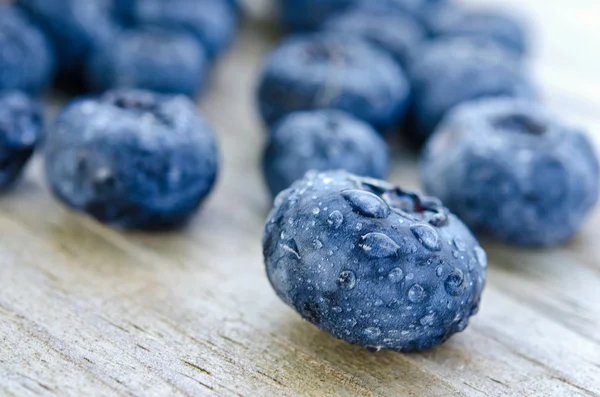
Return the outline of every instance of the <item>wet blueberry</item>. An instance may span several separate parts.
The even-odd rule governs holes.
[[[107,42],[118,29],[118,27],[112,18],[113,0],[16,0],[18,4],[28,11],[45,29],[51,37],[57,52],[59,64],[64,73],[78,72],[93,49]]]
[[[485,253],[465,225],[435,199],[420,196],[376,179],[358,177],[343,171],[311,172],[279,195],[266,223],[263,239],[263,252],[268,276],[273,287],[280,298],[300,313],[302,317],[336,337],[374,350],[387,349],[402,351],[423,350],[438,345],[466,327],[470,316],[476,314],[485,280],[486,260]],[[450,243],[457,239],[462,250],[455,256],[456,245]]]
[[[9,187],[16,181],[32,154],[36,146],[41,139],[43,134],[42,116],[40,105],[22,92],[14,91],[0,91],[0,190]]]
[[[47,87],[52,77],[54,68],[54,53],[51,44],[46,38],[41,30],[23,13],[18,8],[0,4],[0,90],[19,90],[31,93],[38,93]]]
[[[404,115],[409,93],[409,86],[404,74],[391,56],[359,39],[330,33],[307,34],[288,37],[269,55],[265,63],[259,83],[258,94],[259,108],[264,120],[270,125],[289,113],[300,110],[324,109],[328,108],[343,110],[350,114],[379,128],[384,129],[396,125]]]
[[[91,97],[75,100],[62,111],[48,134],[45,159],[46,175],[53,192],[65,203],[75,209],[87,213],[101,221],[122,228],[145,229],[161,229],[180,225],[190,217],[210,191],[216,178],[218,157],[215,138],[208,124],[198,112],[194,103],[185,96],[161,95],[147,91],[131,90],[116,90],[108,92],[97,98]]]
[[[172,30],[183,30],[194,35],[204,45],[209,58],[213,58],[227,48],[235,38],[240,10],[235,1],[225,0],[129,0],[129,5],[127,10],[123,12],[127,21],[135,26],[154,26]]]
[[[383,178],[387,175],[389,164],[387,145],[381,136],[369,125],[337,110],[319,110],[315,111],[291,113],[278,124],[270,134],[269,141],[263,156],[263,168],[268,185],[273,196],[287,188],[296,180],[304,176],[306,172],[312,169],[320,171],[343,169],[359,175]]]
[[[87,69],[87,78],[93,88],[99,91],[115,88],[138,88],[151,90],[163,93],[179,93],[194,96],[202,87],[208,66],[208,61],[204,50],[197,40],[187,33],[153,29],[143,30],[128,30],[117,36],[105,46],[93,55]]]
[[[535,96],[534,90],[523,72],[521,64],[514,54],[487,40],[464,38],[452,38],[450,39],[440,39],[427,44],[417,52],[411,63],[409,70],[413,91],[413,97],[408,132],[417,141],[422,141],[432,134],[439,122],[449,110],[460,103],[486,97],[520,97],[531,98]]]
[[[400,13],[391,13],[386,11],[357,8],[333,17],[323,25],[323,29],[329,31],[362,38],[392,55],[399,64],[403,66],[407,65],[409,54],[413,53],[415,49],[425,38],[425,31],[415,20],[408,15]]]
[[[489,99],[464,104],[451,112],[428,143],[421,159],[421,177],[427,191],[441,198],[447,206],[475,231],[499,240],[515,244],[540,246],[557,244],[573,236],[598,198],[600,172],[597,157],[584,134],[558,120],[546,109],[526,101],[506,99]]]

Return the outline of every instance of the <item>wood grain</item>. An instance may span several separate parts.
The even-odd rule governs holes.
[[[71,212],[52,199],[44,183],[39,159],[33,163],[21,185],[0,199],[0,395],[15,396],[54,395],[67,396],[293,396],[297,395],[398,396],[600,396],[600,214],[598,210],[571,244],[546,251],[525,251],[485,243],[491,262],[482,309],[466,330],[438,348],[421,354],[372,353],[336,340],[307,323],[279,301],[268,284],[262,264],[260,238],[269,203],[257,164],[265,136],[255,111],[253,93],[259,63],[276,39],[272,27],[260,18],[269,2],[250,2],[252,20],[246,24],[235,47],[214,72],[210,90],[200,104],[217,131],[222,147],[223,168],[219,185],[202,212],[186,230],[163,234],[126,233],[110,229]],[[595,141],[600,143],[600,24],[600,2],[590,1],[504,0],[502,4],[527,12],[536,29],[536,52],[530,68],[550,106],[566,118],[588,127]],[[396,147],[396,162],[391,180],[410,187],[419,187],[413,157],[408,151]]]

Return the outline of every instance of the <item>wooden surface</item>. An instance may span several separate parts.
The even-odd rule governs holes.
[[[439,348],[420,354],[372,353],[336,340],[302,320],[276,297],[265,276],[261,255],[260,238],[269,203],[257,165],[264,134],[256,117],[252,94],[260,60],[274,40],[264,22],[248,22],[235,47],[215,72],[211,86],[201,105],[219,133],[224,161],[220,182],[202,212],[186,230],[160,235],[117,232],[67,210],[51,197],[43,181],[39,159],[29,168],[23,183],[0,199],[0,395],[121,396],[188,396],[207,395],[246,396],[337,395],[591,396],[600,395],[600,214],[598,210],[571,244],[547,251],[524,251],[486,244],[491,262],[482,307],[467,329]],[[535,27],[536,52],[531,68],[550,106],[566,118],[588,127],[597,143],[600,137],[600,2],[593,0],[504,0],[528,14]],[[391,181],[418,188],[413,156],[399,149]],[[254,16],[268,3],[250,3]]]

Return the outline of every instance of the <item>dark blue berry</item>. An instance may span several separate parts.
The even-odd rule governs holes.
[[[332,18],[324,24],[323,29],[341,34],[355,36],[365,39],[376,46],[392,55],[399,64],[403,66],[407,65],[409,56],[425,38],[425,31],[414,19],[407,15],[400,13],[392,13],[384,11],[363,9],[358,8],[338,15]]]
[[[331,33],[320,33],[316,34],[292,36],[286,39],[267,57],[257,91],[260,111],[266,123],[272,124],[288,113],[299,110],[328,109],[339,109],[384,130],[399,123],[405,111],[409,94],[409,86],[403,72],[391,56],[359,39]]]
[[[191,100],[184,96],[160,95],[148,91],[128,90],[108,91],[99,98],[83,98],[74,101],[63,110],[49,133],[45,156],[46,175],[54,193],[63,201],[74,209],[87,213],[101,221],[122,228],[147,229],[161,229],[180,225],[190,217],[210,191],[216,178],[218,159],[216,143],[212,131]]]
[[[292,113],[283,119],[270,134],[268,145],[263,155],[263,167],[266,179],[271,192],[274,196],[305,175],[307,171],[314,169],[320,171],[342,169],[358,175],[382,178],[387,176],[389,165],[388,148],[382,137],[369,125],[337,110],[321,110],[317,111]]]
[[[51,44],[45,37],[41,30],[19,10],[14,7],[0,4],[0,90],[21,90],[30,93],[38,93],[48,86],[53,74],[55,61],[54,54]]]
[[[197,40],[187,33],[153,29],[126,30],[93,55],[87,69],[87,78],[93,88],[101,91],[113,88],[138,88],[151,90],[163,93],[179,93],[194,96],[202,87],[208,66],[208,61],[204,50]]]
[[[43,131],[42,115],[40,105],[24,93],[16,91],[1,91],[0,96],[0,189],[4,189],[10,186],[16,181],[32,154],[38,142],[42,139]]]
[[[107,42],[116,32],[118,28],[115,22],[112,18],[113,0],[17,0],[18,4],[28,11],[34,18],[40,22],[50,35],[53,40],[61,69],[66,73],[76,73],[83,66],[88,56],[93,49]]]
[[[487,262],[485,253],[476,240],[458,218],[451,214],[435,199],[419,196],[379,180],[358,177],[342,171],[311,173],[278,196],[266,224],[263,239],[264,258],[269,280],[280,298],[299,312],[302,317],[336,337],[374,350],[387,349],[402,351],[424,350],[439,344],[466,327],[470,317],[477,312],[485,279]]]
[[[286,28],[290,30],[314,30],[319,28],[330,18],[336,14],[346,11],[353,8],[374,7],[381,9],[385,9],[391,12],[401,12],[416,15],[420,12],[421,7],[425,4],[427,0],[318,0],[279,0],[280,17]]]
[[[535,96],[533,88],[524,74],[519,60],[501,47],[489,41],[469,38],[452,38],[433,41],[417,51],[409,68],[413,92],[409,131],[418,142],[424,140],[430,135],[446,113],[452,108],[460,103],[486,97],[518,97],[531,98]]]
[[[124,12],[126,21],[136,26],[154,26],[174,30],[181,30],[191,33],[204,45],[209,57],[213,58],[229,46],[234,39],[236,33],[240,10],[236,2],[229,0],[129,0],[128,10]]]
[[[503,99],[488,99],[462,105],[450,114],[427,144],[421,162],[421,177],[427,191],[441,198],[447,206],[475,231],[499,240],[520,245],[552,245],[565,241],[574,235],[597,200],[600,174],[597,157],[585,135],[557,120],[548,110],[526,101]]]
[[[475,37],[481,39],[488,39],[519,55],[523,55],[527,49],[527,34],[522,22],[514,16],[497,11],[489,10],[466,10],[443,2],[443,5],[436,7],[435,12],[432,12],[429,24],[430,31],[433,36],[454,37]]]

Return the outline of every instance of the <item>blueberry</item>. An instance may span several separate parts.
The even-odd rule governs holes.
[[[42,137],[43,131],[42,112],[39,104],[24,93],[17,91],[0,91],[0,189],[4,189],[12,185],[18,178]]]
[[[470,317],[477,312],[485,281],[486,255],[474,237],[458,218],[448,212],[437,199],[423,197],[375,179],[358,177],[343,171],[311,172],[279,195],[266,223],[263,239],[263,252],[269,280],[280,298],[299,312],[302,317],[336,337],[374,350],[387,349],[402,351],[423,350],[438,345],[466,327]]]
[[[125,17],[132,24],[136,26],[145,26],[150,25],[175,30],[184,30],[194,35],[204,46],[211,59],[223,51],[235,39],[240,10],[235,1],[227,0],[128,0],[130,5]]]
[[[288,113],[299,110],[308,110],[329,108],[343,110],[379,128],[384,129],[396,125],[402,117],[406,107],[409,93],[409,86],[403,72],[391,56],[359,39],[331,33],[319,33],[315,34],[292,36],[284,40],[268,57],[264,66],[259,84],[258,93],[260,112],[267,123],[272,124]]]
[[[548,110],[526,101],[510,99],[487,99],[464,104],[451,112],[428,143],[421,159],[421,177],[427,191],[439,197],[467,224],[475,231],[499,240],[519,245],[542,246],[557,244],[573,236],[598,198],[599,176],[598,159],[585,135],[557,120]]]
[[[68,105],[60,114],[48,137],[45,161],[47,179],[54,193],[65,203],[75,209],[89,214],[100,221],[122,228],[139,229],[159,229],[178,226],[188,219],[210,191],[216,178],[218,159],[215,137],[191,100],[184,96],[164,95],[138,90],[116,90],[108,92],[97,98],[93,97],[78,99]]]
[[[410,16],[399,13],[392,13],[375,10],[354,9],[331,18],[324,25],[322,29],[347,35],[352,35],[363,38],[393,56],[398,63],[403,66],[407,64],[409,56],[425,37],[425,30]]]
[[[377,3],[373,0],[279,0],[280,16],[286,28],[293,31],[304,30],[314,30],[320,28],[324,22],[334,15],[348,10],[352,8],[358,8],[374,6],[378,8],[384,8],[390,11],[398,11],[416,14],[427,0],[377,0]]]
[[[138,88],[151,90],[164,93],[179,93],[193,96],[201,89],[208,67],[208,61],[203,47],[188,33],[151,29],[125,31],[106,46],[93,55],[87,69],[87,77],[92,87],[98,90],[106,90],[112,88]]]
[[[433,36],[456,37],[470,37],[485,38],[495,42],[509,50],[514,52],[519,55],[523,55],[527,49],[527,34],[522,22],[514,16],[497,11],[489,10],[464,10],[455,6],[445,5],[448,3],[443,3],[445,6],[437,7],[437,11],[430,20],[430,28]]]
[[[519,59],[499,46],[489,41],[470,38],[453,38],[437,40],[423,46],[415,55],[409,69],[413,92],[413,100],[411,108],[409,132],[418,141],[422,141],[432,134],[439,122],[449,110],[460,103],[485,97],[518,97],[531,98],[535,97],[534,90],[525,75]]]
[[[387,176],[389,165],[388,150],[385,141],[372,127],[340,111],[334,110],[316,110],[318,111],[292,113],[282,120],[271,133],[268,145],[263,155],[263,167],[268,185],[273,196],[287,188],[296,180],[304,176],[306,172],[313,169],[321,171],[343,169],[358,175],[382,178]]]
[[[114,35],[118,28],[112,18],[113,0],[17,0],[17,3],[25,9],[46,28],[55,45],[61,69],[64,73],[76,73],[83,65],[88,55],[96,47],[105,43]]]
[[[46,88],[52,78],[54,67],[54,53],[50,43],[45,37],[42,31],[19,10],[10,6],[0,4],[0,90],[21,90],[30,93],[37,93]]]

